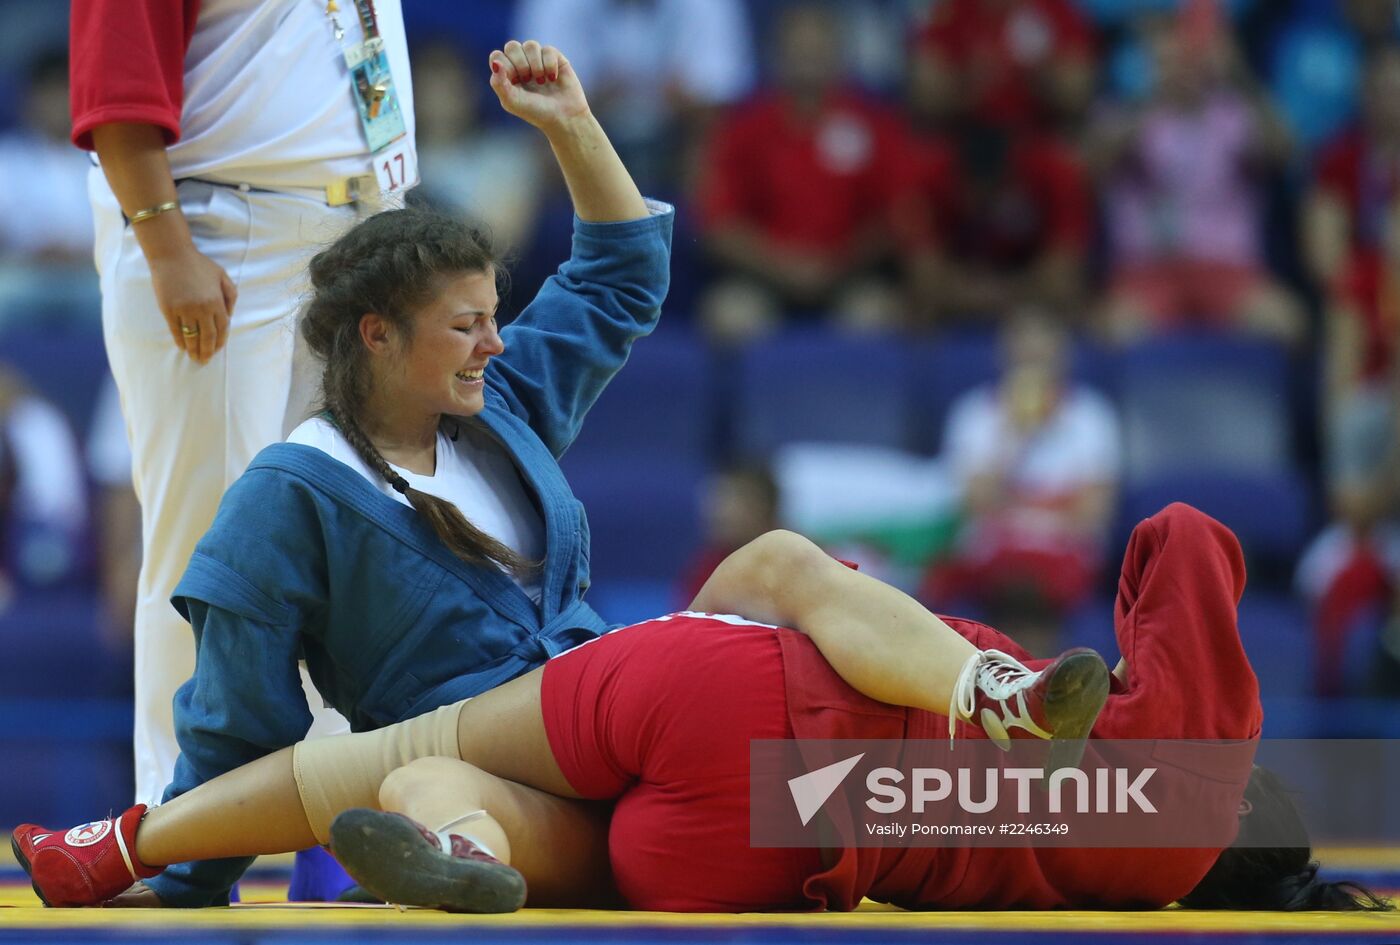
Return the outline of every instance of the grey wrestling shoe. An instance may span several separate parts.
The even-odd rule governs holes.
[[[331,825],[330,848],[339,862],[366,892],[387,903],[428,907],[451,912],[478,913],[508,913],[522,908],[526,897],[526,883],[521,873],[483,850],[472,841],[454,834],[444,839],[403,814],[353,808],[338,815]]]
[[[983,650],[968,659],[956,683],[948,715],[950,739],[954,733],[957,719],[979,724],[992,741],[1004,749],[1009,748],[1012,729],[1020,729],[1032,737],[1052,740],[1046,774],[1080,763],[1089,733],[1106,701],[1109,690],[1109,672],[1101,656],[1090,648],[1075,648],[1065,652],[1040,671],[1033,671],[1010,655],[995,649]]]

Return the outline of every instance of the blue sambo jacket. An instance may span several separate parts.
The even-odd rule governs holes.
[[[192,625],[197,645],[196,673],[177,693],[173,712],[181,754],[165,800],[303,738],[312,720],[297,673],[302,658],[321,694],[359,730],[375,729],[486,691],[609,629],[581,597],[589,584],[589,531],[582,506],[573,496],[557,461],[578,434],[585,414],[627,358],[633,342],[654,328],[668,284],[672,212],[667,208],[642,220],[603,224],[575,221],[572,256],[501,335],[506,349],[488,364],[484,410],[471,421],[493,434],[513,457],[544,518],[546,546],[541,604],[536,605],[509,576],[493,568],[467,565],[446,549],[420,515],[377,490],[357,472],[313,447],[281,443],[264,449],[229,490],[174,593],[173,602]],[[243,858],[176,865],[148,882],[167,906],[220,904],[251,860]]]

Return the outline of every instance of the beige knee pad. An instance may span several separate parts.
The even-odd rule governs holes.
[[[419,758],[436,756],[460,759],[457,722],[466,700],[375,731],[302,741],[294,747],[294,775],[308,822],[319,842],[328,843],[331,820],[342,811],[356,807],[378,808],[380,787],[389,773]]]

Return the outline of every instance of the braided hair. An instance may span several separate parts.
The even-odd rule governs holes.
[[[415,314],[432,300],[444,280],[458,274],[495,271],[498,258],[484,232],[428,210],[412,208],[382,212],[362,221],[310,261],[311,296],[301,316],[300,331],[311,350],[323,363],[322,406],[354,450],[383,481],[404,496],[452,552],[469,564],[496,566],[520,576],[538,567],[470,522],[453,503],[411,487],[374,446],[360,422],[373,382],[368,352],[358,332],[363,314],[372,311],[391,323],[404,342],[412,338]]]
[[[1343,881],[1322,881],[1317,878],[1320,866],[1312,857],[1311,846],[1300,813],[1282,780],[1270,769],[1254,767],[1244,795],[1246,813],[1242,815],[1237,843],[1223,851],[1206,875],[1180,903],[1185,907],[1205,909],[1295,911],[1391,911],[1395,906],[1358,883]],[[1267,837],[1288,845],[1264,847],[1244,846],[1240,843]]]

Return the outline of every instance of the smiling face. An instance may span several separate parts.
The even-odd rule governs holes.
[[[497,330],[495,314],[499,300],[493,270],[442,276],[435,297],[413,315],[413,331],[406,340],[399,332],[380,378],[388,398],[406,415],[438,414],[473,416],[484,407],[484,371],[490,359],[505,349]]]

